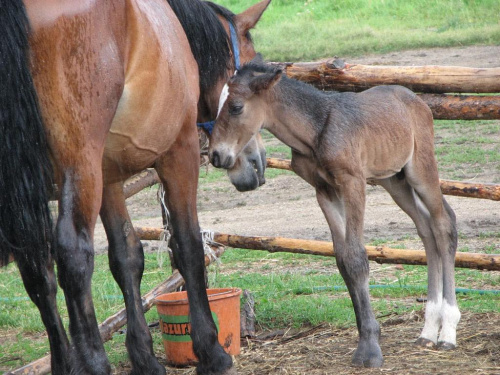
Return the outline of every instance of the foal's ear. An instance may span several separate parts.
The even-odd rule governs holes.
[[[261,53],[257,53],[255,57],[249,62],[252,64],[254,64],[259,65],[264,64],[264,60],[262,55]]]
[[[267,73],[261,74],[252,78],[250,82],[249,86],[252,91],[257,94],[262,91],[271,89],[282,77],[282,69],[278,69],[271,73]]]
[[[254,28],[257,23],[268,6],[272,0],[263,0],[258,3],[252,6],[246,10],[239,14],[235,15],[234,20],[237,28],[242,35],[245,35],[250,29]]]

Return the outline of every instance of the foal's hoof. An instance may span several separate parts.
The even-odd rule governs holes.
[[[448,342],[443,341],[439,341],[437,345],[437,349],[445,351],[453,350],[456,349],[456,345]]]
[[[238,373],[235,367],[234,366],[226,370],[221,374],[223,375],[238,375]]]
[[[371,348],[372,349],[358,347],[354,355],[351,363],[355,366],[370,368],[377,368],[382,367],[384,361],[380,347],[377,344],[376,346]]]
[[[431,340],[421,337],[420,337],[416,340],[415,345],[425,348],[431,349],[435,348],[435,343]]]
[[[198,368],[196,372],[197,374],[198,375],[238,375],[238,373],[235,367],[233,366],[231,367],[226,369],[221,371],[222,372],[216,371],[209,371],[207,372]]]

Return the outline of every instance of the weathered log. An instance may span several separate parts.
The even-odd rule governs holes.
[[[142,300],[142,304],[144,312],[149,311],[153,306],[155,298],[162,294],[172,292],[184,284],[184,279],[176,269],[171,276],[143,296]],[[123,309],[106,319],[99,327],[101,337],[104,342],[109,341],[114,333],[116,332],[127,323],[126,309]],[[50,355],[39,359],[13,371],[5,375],[42,375],[47,374],[51,371]],[[214,251],[217,257],[221,256],[225,250],[223,246],[215,246]],[[209,256],[205,256],[205,265],[210,264],[212,260]]]
[[[247,290],[243,290],[241,301],[242,305],[240,315],[240,337],[243,338],[249,337],[252,338],[256,336],[255,323],[256,318],[255,315],[255,308],[254,310],[255,303],[253,295]]]
[[[271,252],[286,252],[327,256],[335,256],[332,242],[274,237],[241,236],[219,233],[214,233],[214,241],[223,245],[235,248],[241,248],[255,250],[265,250]],[[426,260],[425,251],[421,250],[397,249],[393,249],[383,246],[366,246],[368,258],[379,263],[388,263],[422,265],[427,265]],[[496,255],[475,253],[467,253],[459,252],[456,256],[455,266],[462,268],[469,268],[489,270],[500,270],[500,255]],[[136,228],[137,233],[141,233],[145,236],[140,239],[147,240],[152,240],[159,238],[162,229],[158,228]]]
[[[464,182],[449,180],[440,180],[440,185],[442,193],[446,195],[450,195],[474,198],[495,200],[500,202],[500,185],[496,184],[476,183]],[[267,158],[267,167],[293,171],[290,160],[274,158]],[[376,181],[370,181],[370,183],[376,184]]]
[[[126,180],[123,190],[126,199],[136,194],[146,188],[154,185],[160,182],[160,180],[156,170],[152,169],[146,169],[140,173],[133,176]]]
[[[310,83],[324,90],[351,91],[358,92],[377,85],[402,85],[416,92],[433,93],[500,93],[500,68],[475,68],[452,66],[385,66],[379,65],[375,66],[346,64],[339,60],[330,60],[318,62],[281,63],[274,63],[283,67],[284,71],[288,77]]]
[[[432,94],[419,94],[420,98],[429,106],[432,112],[434,119],[459,120],[475,120],[479,119],[486,120],[491,120],[500,119],[500,95],[490,96],[460,95]]]

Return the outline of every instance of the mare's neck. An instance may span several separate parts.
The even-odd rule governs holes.
[[[284,143],[299,153],[306,155],[312,155],[316,146],[318,135],[323,127],[326,120],[326,109],[324,105],[324,95],[318,90],[309,85],[283,77],[269,92],[267,100],[270,107],[268,114],[267,120],[263,127],[268,130]]]

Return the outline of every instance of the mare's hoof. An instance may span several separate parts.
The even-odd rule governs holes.
[[[377,368],[382,367],[384,361],[380,347],[378,345],[370,350],[365,350],[358,348],[355,353],[352,360],[352,364],[355,366],[370,368]]]
[[[445,351],[452,350],[456,349],[456,345],[448,342],[443,341],[439,341],[437,345],[437,349]]]
[[[137,369],[133,368],[130,374],[131,375],[146,375],[144,374],[153,375],[166,375],[166,368],[163,366],[155,359],[155,361],[153,362],[146,368]]]
[[[432,341],[428,339],[421,337],[420,337],[416,340],[415,345],[425,348],[431,349],[435,348],[435,343]]]

